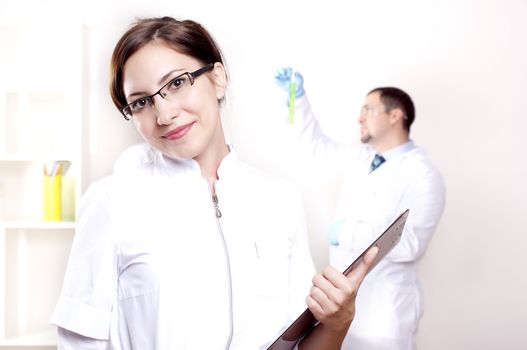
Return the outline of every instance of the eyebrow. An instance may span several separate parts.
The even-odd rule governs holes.
[[[158,80],[158,85],[160,85],[167,80],[167,78],[174,74],[176,72],[182,72],[186,71],[182,68],[178,68],[180,69],[175,69],[168,72],[160,78],[159,82]],[[136,91],[127,96],[126,97],[127,100],[131,100],[133,98],[137,96],[142,97],[151,95],[148,92],[144,91]],[[175,79],[178,76],[174,76]]]

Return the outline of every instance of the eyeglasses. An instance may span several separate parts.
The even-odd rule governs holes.
[[[134,117],[138,118],[143,116],[152,115],[152,109],[155,108],[153,98],[157,95],[168,101],[174,100],[178,98],[182,98],[188,90],[194,83],[195,79],[204,73],[213,69],[215,63],[211,63],[193,72],[186,72],[178,76],[171,80],[157,91],[157,92],[149,96],[142,97],[135,100],[121,109],[121,112],[126,120],[130,120],[130,118]]]
[[[376,107],[380,107],[384,108],[384,112],[390,113],[390,110],[387,110],[386,106],[381,104],[373,105],[369,105],[365,104],[367,105],[363,105],[360,111],[360,116],[367,116],[377,114],[380,112]],[[403,117],[406,121],[409,117],[405,114],[404,113]]]
[[[360,111],[360,115],[363,116],[377,114],[378,110],[377,106],[378,107],[383,107],[384,109],[384,105],[379,105],[381,104],[375,105],[369,105],[365,104],[367,105],[363,105]]]

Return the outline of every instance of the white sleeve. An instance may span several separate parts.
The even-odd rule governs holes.
[[[291,126],[291,131],[298,140],[303,152],[312,157],[318,162],[328,164],[338,169],[344,164],[354,161],[360,156],[360,149],[363,147],[354,147],[350,145],[339,143],[335,141],[324,133],[319,122],[313,114],[308,98],[305,95],[295,101],[295,118],[294,122]]]
[[[91,186],[83,197],[79,208],[76,231],[67,266],[61,293],[50,322],[61,328],[90,339],[72,337],[69,333],[60,330],[59,334],[67,334],[64,342],[66,349],[71,345],[71,349],[92,349],[75,343],[76,339],[82,339],[82,343],[105,344],[110,338],[110,326],[112,322],[113,312],[116,312],[114,305],[117,293],[118,264],[118,251],[111,234],[111,216],[107,196],[100,181]]]
[[[400,241],[388,255],[386,258],[393,261],[400,262],[414,261],[421,257],[425,252],[430,241],[442,215],[445,204],[445,187],[440,173],[434,168],[428,168],[426,173],[416,178],[408,187],[400,206],[401,212],[409,207],[410,212]]]
[[[58,350],[76,350],[80,349],[87,350],[105,350],[110,349],[108,341],[104,340],[99,340],[88,338],[59,327],[58,330]]]
[[[339,243],[348,250],[354,252],[360,252],[364,249],[399,215],[406,209],[410,210],[400,241],[384,259],[396,262],[410,262],[418,260],[425,252],[440,220],[445,206],[445,187],[440,173],[432,166],[418,168],[413,167],[405,171],[412,174],[399,184],[402,192],[400,202],[396,204],[392,208],[384,210],[379,209],[371,213],[367,220],[353,221],[351,225],[345,226],[339,238]],[[395,193],[399,191],[394,189]]]

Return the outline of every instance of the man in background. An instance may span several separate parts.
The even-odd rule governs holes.
[[[367,94],[359,116],[361,146],[350,146],[337,143],[323,133],[318,122],[314,117],[304,90],[302,75],[288,68],[278,70],[275,79],[278,85],[289,93],[290,99],[294,101],[294,121],[291,127],[296,130],[304,148],[308,150],[316,159],[342,166],[346,169],[333,221],[328,230],[330,249],[330,265],[343,271],[403,210],[410,209],[410,213],[399,243],[370,273],[365,279],[357,299],[356,317],[343,345],[343,350],[415,350],[415,337],[423,309],[423,298],[417,270],[418,263],[425,252],[443,212],[445,203],[445,189],[441,174],[428,158],[424,151],[410,139],[410,129],[415,117],[415,107],[409,95],[400,89],[393,87],[377,87]]]

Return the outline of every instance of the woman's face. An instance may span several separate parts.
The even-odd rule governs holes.
[[[142,136],[148,143],[168,156],[181,159],[195,159],[199,163],[201,159],[217,158],[219,150],[225,149],[225,140],[221,124],[218,100],[224,97],[225,89],[225,74],[224,67],[217,62],[212,69],[194,78],[194,84],[180,85],[188,76],[183,76],[184,80],[177,80],[169,84],[168,88],[175,92],[170,100],[164,99],[159,93],[151,98],[153,105],[145,108],[139,113],[134,113],[133,119],[137,129]],[[125,63],[123,71],[123,88],[128,104],[138,100],[138,105],[143,106],[145,101],[140,98],[154,94],[166,84],[186,72],[194,72],[204,65],[192,57],[179,53],[160,42],[151,42],[132,55]]]

